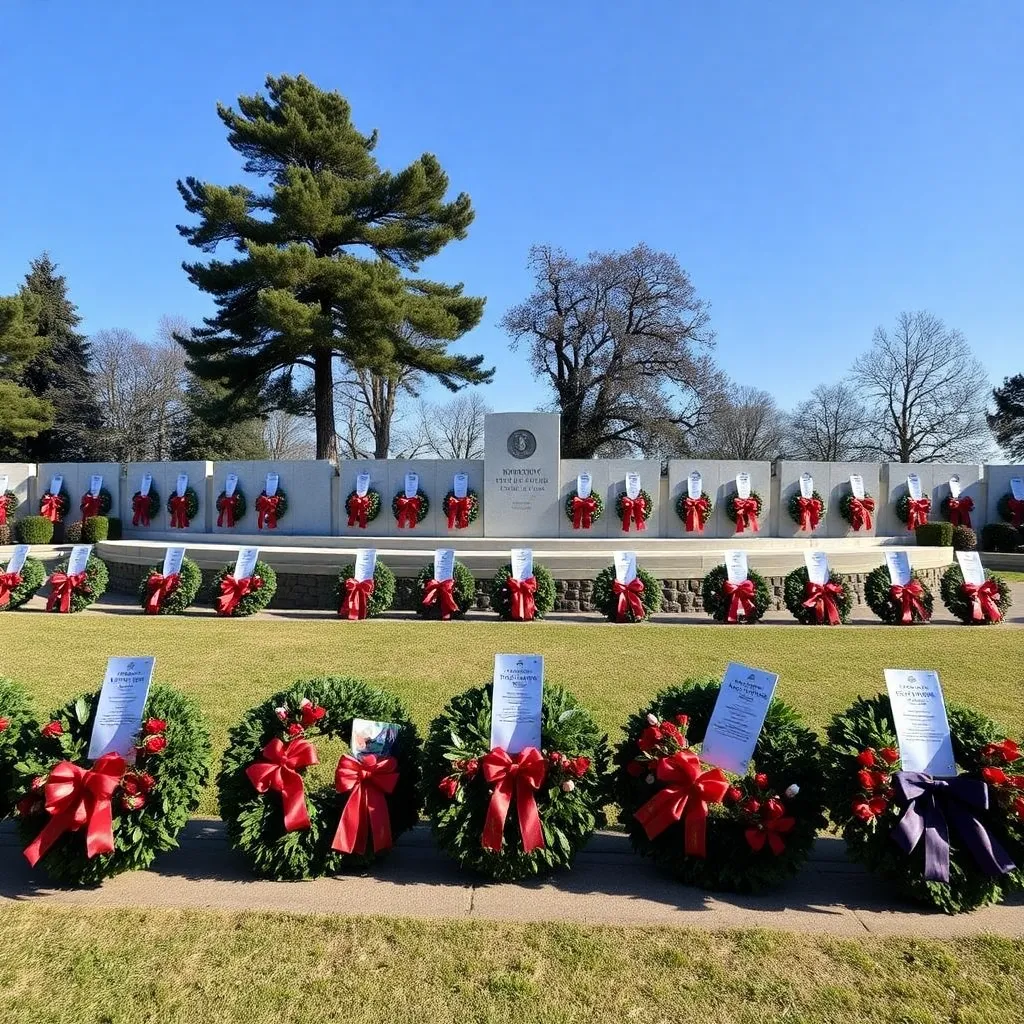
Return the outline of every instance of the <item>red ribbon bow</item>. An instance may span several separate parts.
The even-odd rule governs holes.
[[[990,579],[979,585],[965,582],[961,586],[961,590],[972,602],[972,621],[981,622],[987,620],[998,623],[1002,618],[998,605],[1000,598],[1000,591],[995,581]]]
[[[40,514],[54,523],[59,522],[61,517],[61,510],[62,502],[59,494],[48,493],[43,496],[40,506]]]
[[[360,495],[354,493],[349,497],[348,504],[349,515],[348,522],[348,527],[352,527],[357,525],[361,529],[366,529],[368,524],[368,515],[370,507],[370,494]]]
[[[749,528],[753,532],[759,532],[759,525],[757,517],[758,504],[755,498],[741,498],[737,497],[732,500],[736,519],[736,533],[742,533]]]
[[[778,856],[785,850],[785,844],[784,835],[792,831],[796,823],[795,817],[780,817],[761,822],[758,826],[746,829],[744,833],[746,841],[754,852],[760,852],[767,844],[774,855]]]
[[[362,581],[358,581],[353,578],[348,578],[345,583],[346,595],[342,608],[339,613],[346,616],[350,621],[364,620],[368,613],[368,601],[374,592],[375,584],[373,577]]]
[[[170,528],[188,528],[190,524],[187,512],[188,506],[188,500],[187,496],[174,494],[169,500],[170,522]]]
[[[303,780],[297,769],[307,767],[319,763],[315,746],[307,740],[298,738],[286,744],[279,738],[274,738],[265,745],[261,752],[264,761],[256,762],[246,768],[245,773],[257,791],[262,794],[271,790],[281,793],[285,830],[289,832],[307,829],[311,826],[305,801]]]
[[[4,573],[0,573],[0,607],[8,606],[13,590],[20,586],[23,580],[21,574],[17,572]]]
[[[931,507],[930,499],[926,498],[919,499],[909,499],[907,507],[907,527],[909,531],[913,531],[916,527],[927,523],[927,516]]]
[[[132,526],[150,526],[150,500],[149,496],[138,493],[133,496],[133,513]]]
[[[262,577],[254,576],[239,580],[229,574],[222,578],[220,586],[220,593],[216,599],[216,608],[218,615],[227,616],[231,614],[237,606],[242,598],[253,591],[261,589],[263,585]]]
[[[798,499],[798,508],[800,515],[800,527],[801,531],[811,532],[819,526],[822,507],[821,500],[813,497],[807,498],[801,495]]]
[[[528,747],[518,754],[509,755],[504,748],[499,747],[490,751],[481,761],[481,772],[484,780],[494,788],[486,816],[482,836],[482,848],[495,852],[501,852],[505,824],[512,800],[516,801],[523,850],[526,854],[545,846],[542,828],[534,794],[542,785],[546,776],[546,763],[540,751],[533,747]]]
[[[724,584],[723,589],[726,596],[729,600],[729,605],[726,622],[737,623],[739,614],[749,618],[753,616],[756,610],[754,602],[755,588],[753,581],[749,578],[737,584],[727,580]]]
[[[841,621],[836,601],[843,596],[844,592],[843,586],[830,581],[822,584],[808,580],[805,589],[805,599],[802,603],[804,607],[813,608],[817,624],[822,624],[827,617],[829,625],[839,625]]]
[[[970,514],[974,507],[973,499],[969,496],[964,496],[959,498],[949,497],[947,504],[950,520],[953,525],[961,525],[967,528],[972,528],[972,524]]]
[[[6,494],[0,494],[0,526],[7,524],[7,518],[8,516]]]
[[[518,580],[510,576],[507,583],[510,594],[511,616],[514,621],[531,621],[535,618],[536,608],[534,595],[537,589],[537,579],[533,576],[527,577],[522,580]]]
[[[908,585],[891,585],[890,590],[890,596],[893,602],[902,605],[901,624],[910,624],[913,620],[913,612],[916,612],[921,619],[928,619],[928,613],[921,602],[924,592],[922,584],[917,580],[912,580]]]
[[[270,495],[262,494],[256,499],[255,506],[257,513],[257,523],[258,529],[276,529],[278,512],[281,500],[279,495]]]
[[[448,529],[456,528],[463,529],[469,527],[469,518],[471,506],[471,499],[468,495],[462,498],[452,497],[448,499],[447,516],[447,523]]]
[[[147,596],[144,608],[146,614],[158,614],[165,600],[178,588],[180,581],[180,574],[172,573],[165,576],[159,573],[154,573],[146,579]]]
[[[218,501],[218,513],[217,526],[232,528],[235,526],[235,518],[237,507],[237,493],[229,496],[225,494]]]
[[[100,514],[101,501],[100,496],[87,493],[81,498],[80,508],[83,520],[87,518],[94,517]]]
[[[112,829],[112,798],[121,782],[126,766],[124,759],[117,753],[108,753],[97,759],[90,771],[68,761],[59,762],[50,773],[44,789],[46,811],[52,817],[23,853],[33,868],[62,834],[86,828],[86,858],[114,852],[115,847]]]
[[[686,532],[704,533],[704,522],[709,510],[709,500],[702,496],[694,498],[688,496],[684,499],[685,521]]]
[[[646,530],[645,518],[646,504],[644,497],[640,494],[635,500],[623,495],[621,500],[622,514],[622,530],[629,533],[631,520],[635,526],[636,530]]]
[[[583,497],[577,495],[573,497],[572,505],[573,517],[573,529],[590,529],[592,525],[597,506],[596,500],[593,496]]]
[[[649,839],[655,838],[673,824],[682,820],[684,824],[686,856],[706,858],[706,827],[709,803],[721,803],[730,787],[728,781],[721,769],[702,770],[699,757],[691,750],[685,749],[657,761],[654,773],[657,780],[667,784],[635,812],[634,816],[644,829]]]
[[[1011,496],[1008,500],[1008,508],[1011,514],[1012,524],[1015,528],[1019,528],[1024,527],[1024,499],[1018,499]]]
[[[372,833],[374,853],[379,853],[390,848],[393,844],[386,796],[394,792],[399,780],[396,758],[390,756],[379,759],[370,753],[360,761],[350,755],[344,755],[337,766],[334,785],[338,792],[350,794],[340,818],[331,848],[342,853],[366,853],[368,836]]]
[[[50,578],[51,592],[47,601],[46,611],[51,611],[59,604],[59,613],[66,613],[70,612],[70,604],[73,593],[80,588],[84,587],[87,581],[87,573],[83,572],[70,575],[64,572],[54,572]]]
[[[612,585],[613,592],[617,597],[616,619],[620,622],[627,621],[628,613],[632,613],[634,620],[642,620],[645,614],[643,605],[640,595],[644,593],[644,583],[636,576],[630,583],[623,583],[616,579]]]
[[[404,527],[414,529],[418,521],[421,505],[420,498],[416,496],[409,497],[400,496],[397,501],[397,527],[400,529]]]
[[[849,508],[852,528],[855,532],[872,529],[872,514],[875,509],[875,500],[869,497],[862,498],[850,497]]]
[[[427,582],[425,586],[424,597],[422,603],[424,607],[429,607],[435,603],[440,602],[443,620],[449,619],[452,614],[458,612],[458,605],[453,596],[454,577],[443,581],[432,579]]]

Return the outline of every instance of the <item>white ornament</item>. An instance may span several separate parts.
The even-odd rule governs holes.
[[[649,785],[654,784],[655,780],[655,776],[652,774],[648,774],[645,779],[645,782]]]
[[[566,780],[561,783],[561,787],[562,791],[568,793],[572,792],[575,788],[575,784],[573,780]]]
[[[659,719],[652,713],[647,713],[646,719],[649,725],[654,726],[659,725]]]
[[[279,718],[283,721],[287,721],[289,715],[287,707],[277,707],[275,710]]]
[[[797,796],[800,791],[800,787],[796,784],[790,784],[783,793],[787,798],[791,799]]]

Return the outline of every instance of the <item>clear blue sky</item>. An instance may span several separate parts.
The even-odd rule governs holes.
[[[489,296],[484,322],[461,347],[486,353],[500,370],[486,397],[497,410],[535,405],[543,395],[523,382],[523,357],[510,353],[496,322],[531,287],[524,263],[531,243],[552,242],[577,255],[644,242],[676,253],[711,306],[720,363],[736,380],[769,388],[788,406],[821,381],[839,377],[879,323],[889,324],[900,309],[928,308],[964,332],[994,381],[1024,369],[1024,59],[1024,5],[1017,0],[971,4],[920,2],[668,2],[386,2],[217,0],[146,3],[1,0],[0,74],[5,100],[0,122],[0,293],[15,290],[30,258],[47,248],[62,267],[90,332],[119,325],[149,337],[164,312],[199,319],[210,306],[186,281],[179,263],[194,255],[174,231],[184,212],[173,182],[186,174],[225,184],[240,179],[240,159],[227,145],[213,105],[259,89],[267,73],[301,73],[348,96],[360,129],[379,128],[381,163],[397,168],[425,150],[438,154],[456,190],[470,192],[478,215],[468,238],[423,267],[428,277],[464,281],[469,292]]]

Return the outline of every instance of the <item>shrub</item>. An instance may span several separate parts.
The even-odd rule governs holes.
[[[82,543],[83,528],[83,524],[82,520],[69,521],[63,522],[63,543],[72,544]]]
[[[962,526],[956,526],[953,531],[952,544],[954,550],[963,551],[970,551],[977,550],[978,546],[978,541],[977,536],[974,530],[968,527]]]
[[[19,542],[32,545],[42,545],[49,544],[53,538],[54,530],[54,524],[46,517],[39,515],[32,515],[24,518],[17,522],[15,531]]]
[[[13,533],[11,525],[7,523],[0,524],[0,546],[10,545],[12,542]]]
[[[95,543],[107,540],[109,533],[109,519],[104,516],[95,516],[87,518],[82,524],[81,531],[82,543]]]
[[[108,534],[107,539],[111,541],[121,540],[123,535],[122,520],[117,517],[108,517]]]
[[[985,551],[994,552],[1013,553],[1021,542],[1020,533],[1008,523],[989,523],[981,530],[981,548]]]
[[[954,528],[952,524],[944,521],[931,522],[915,527],[916,542],[918,546],[929,546],[948,547],[952,545]]]

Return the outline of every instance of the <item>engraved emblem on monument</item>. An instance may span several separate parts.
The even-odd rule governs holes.
[[[537,447],[536,438],[531,431],[524,429],[516,429],[509,435],[507,443],[507,450],[512,457],[518,459],[526,459],[534,454]]]

